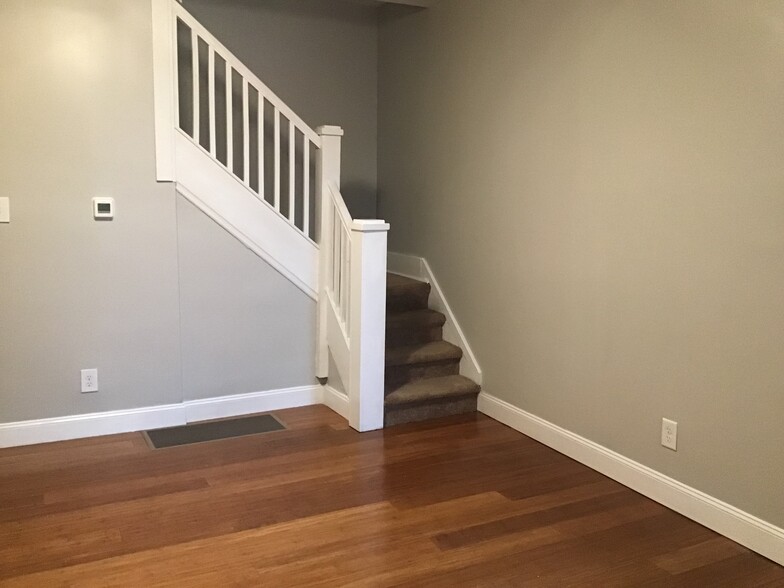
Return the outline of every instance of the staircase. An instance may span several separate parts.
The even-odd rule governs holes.
[[[174,182],[178,192],[317,302],[316,377],[328,378],[332,361],[345,389],[345,398],[338,401],[351,426],[360,431],[476,410],[479,385],[459,374],[462,349],[443,340],[444,315],[428,308],[430,284],[386,273],[388,224],[378,219],[353,219],[340,191],[342,128],[334,126],[311,128],[176,0],[152,0],[157,181]]]
[[[479,385],[458,373],[463,351],[458,347],[443,340],[442,331],[446,319],[443,314],[428,308],[430,284],[390,273],[387,276],[387,299],[385,375],[384,427],[393,425],[476,411]]]

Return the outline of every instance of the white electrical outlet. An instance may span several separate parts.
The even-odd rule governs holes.
[[[661,440],[661,444],[665,447],[677,452],[677,422],[664,418],[662,419]]]
[[[81,371],[81,393],[98,392],[98,378],[97,369],[85,369]]]

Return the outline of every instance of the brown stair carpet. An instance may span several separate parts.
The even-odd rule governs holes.
[[[429,284],[390,273],[387,278],[387,316],[385,378],[385,426],[476,411],[477,398],[480,388],[474,381],[459,375],[459,366],[462,355],[460,348],[443,340],[442,331],[446,319],[444,315],[428,308]]]

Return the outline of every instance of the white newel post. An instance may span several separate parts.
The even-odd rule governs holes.
[[[341,144],[343,129],[338,126],[322,126],[315,129],[321,139],[321,148],[317,150],[316,171],[316,215],[319,220],[319,233],[318,238],[320,250],[319,271],[317,354],[316,377],[327,378],[329,367],[327,334],[328,304],[326,292],[332,246],[332,207],[328,201],[329,193],[327,186],[331,181],[340,189],[341,165]]]
[[[352,223],[350,297],[350,375],[348,387],[349,409],[349,424],[358,431],[367,431],[383,428],[384,417],[385,324],[387,236],[390,225],[381,220],[356,220]]]

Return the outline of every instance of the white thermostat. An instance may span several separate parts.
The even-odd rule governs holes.
[[[95,219],[112,219],[114,215],[114,198],[96,197],[92,199],[93,205],[93,213]]]

